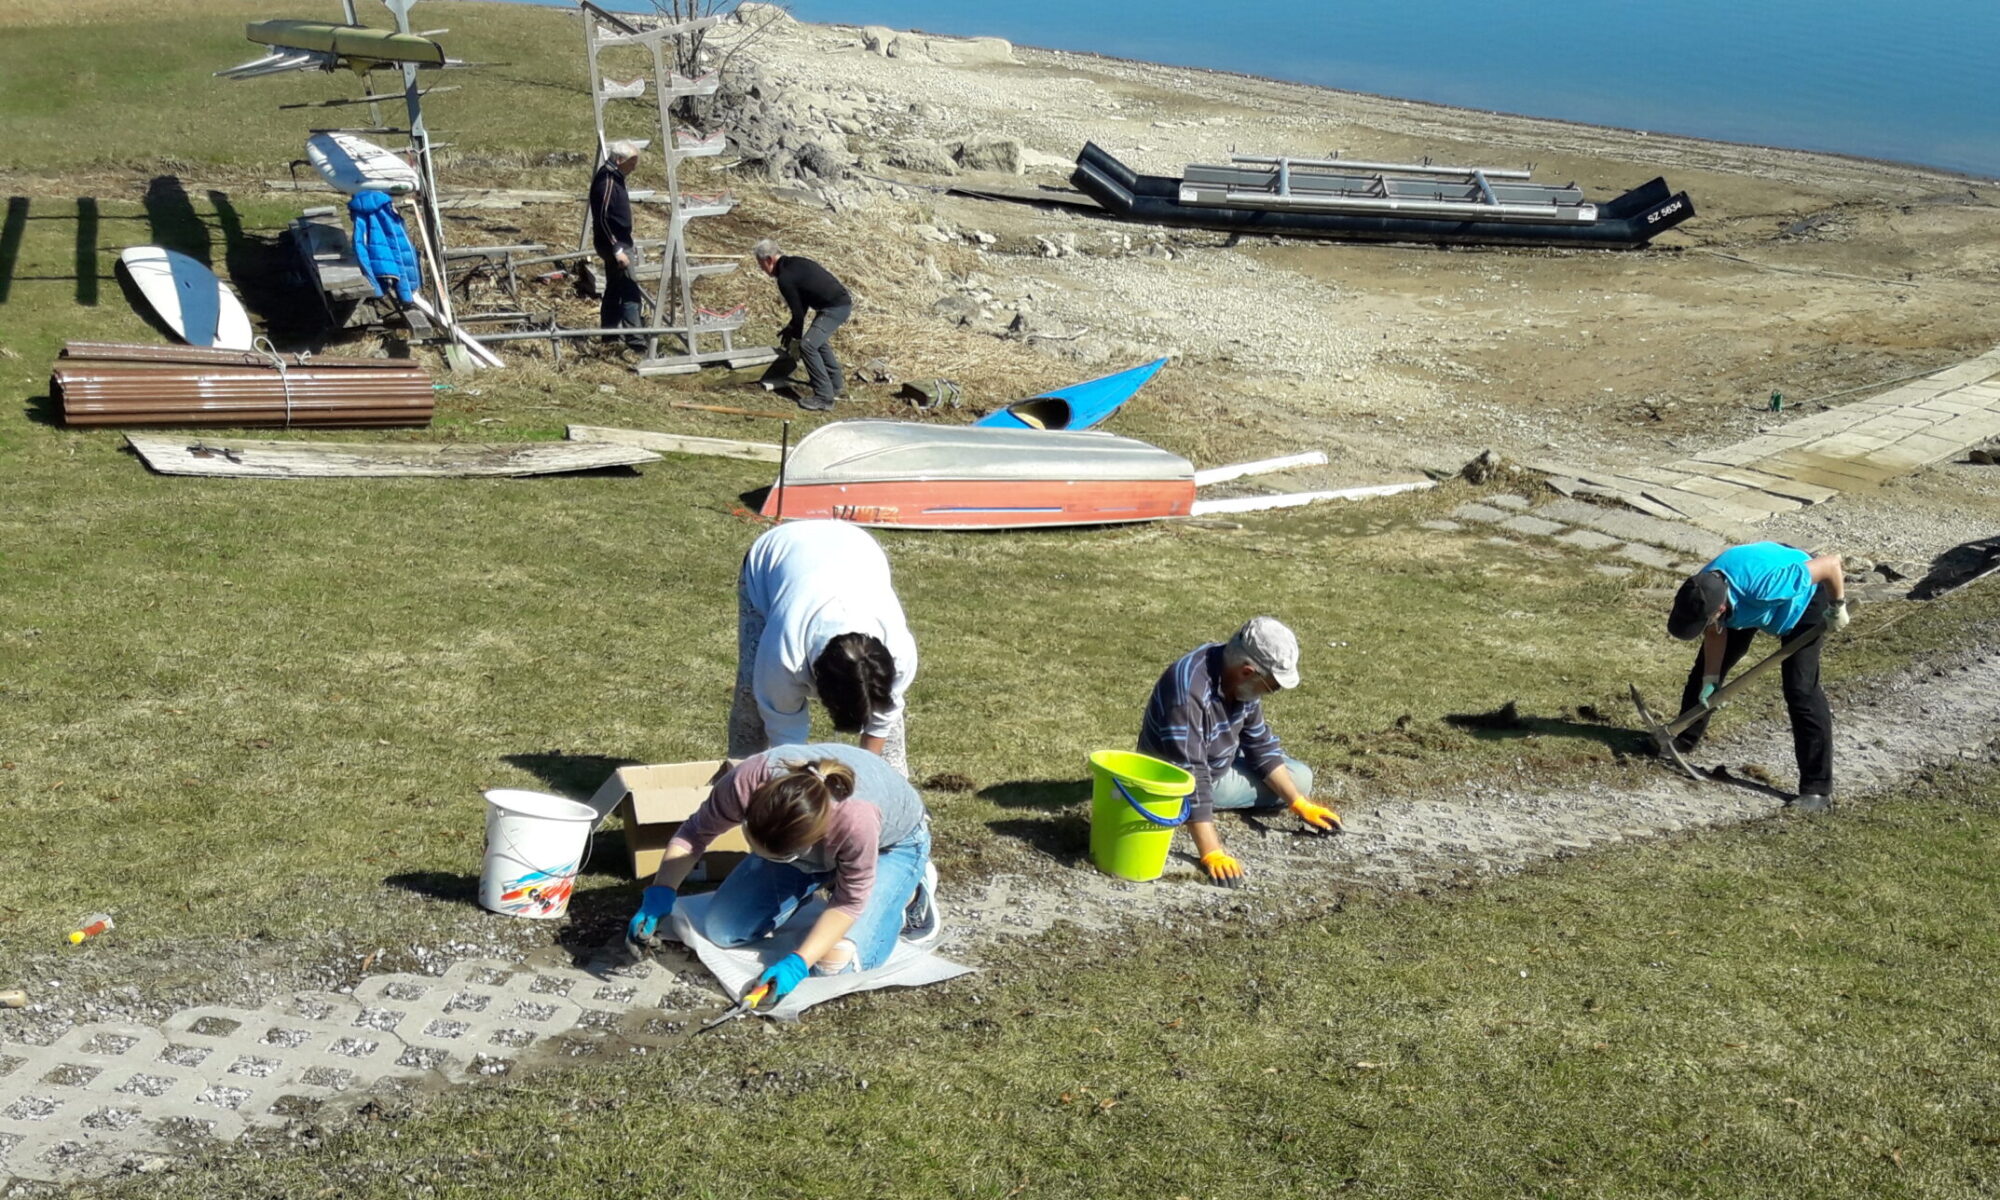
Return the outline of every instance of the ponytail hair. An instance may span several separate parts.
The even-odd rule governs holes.
[[[811,667],[815,690],[827,710],[837,733],[852,734],[862,732],[873,714],[891,708],[896,663],[883,641],[867,634],[852,632],[833,637]]]
[[[835,759],[823,759],[794,766],[783,775],[775,775],[753,792],[746,807],[745,832],[753,844],[775,856],[795,855],[818,841],[825,831],[833,805],[852,797],[857,783],[852,768]]]

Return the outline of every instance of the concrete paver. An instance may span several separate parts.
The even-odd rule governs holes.
[[[1561,524],[1531,515],[1522,514],[1511,517],[1501,523],[1501,528],[1526,535],[1537,536],[1550,536],[1561,532],[1565,527]]]
[[[1621,465],[1616,474],[1564,464],[1562,475],[1610,489],[1619,499],[1655,516],[1677,516],[1734,538],[1768,516],[1832,499],[1843,491],[1876,486],[1899,475],[1941,461],[2000,434],[2000,349],[1862,400],[1800,417],[1733,445],[1704,450],[1658,467]]]
[[[1606,549],[1619,544],[1619,539],[1588,529],[1573,529],[1556,537],[1557,541],[1563,542],[1586,551],[1596,551]]]
[[[1537,513],[1545,518],[1596,531],[1622,540],[1649,543],[1678,551],[1682,554],[1706,559],[1726,548],[1725,540],[1715,534],[1680,523],[1571,500],[1558,500],[1538,509]]]
[[[1653,546],[1636,543],[1627,543],[1619,548],[1616,552],[1619,556],[1642,565],[1662,570],[1672,570],[1676,562],[1675,557]]]

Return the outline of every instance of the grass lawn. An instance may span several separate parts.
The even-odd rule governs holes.
[[[525,1082],[399,1103],[303,1152],[227,1159],[114,1191],[129,1196],[560,1196],[1095,1197],[1448,1196],[1975,1197],[2000,1187],[2000,1047],[1991,1001],[2000,943],[1988,916],[2000,898],[2000,779],[1990,765],[1944,771],[1901,797],[1819,820],[1782,820],[1597,856],[1439,901],[1358,902],[1258,929],[1238,928],[1186,938],[1140,933],[1119,947],[1051,946],[1016,965],[925,994],[862,996],[775,1037],[753,1029],[679,1043],[680,1051],[540,1073]]]
[[[197,174],[152,175],[143,196],[50,206],[62,185],[38,181],[0,305],[0,384],[21,406],[0,427],[9,503],[0,512],[0,804],[13,835],[0,855],[13,883],[0,915],[0,956],[42,966],[76,915],[123,907],[120,939],[97,952],[97,967],[165,987],[206,978],[208,960],[185,949],[334,942],[367,952],[481,922],[465,900],[479,863],[482,787],[527,784],[586,796],[617,761],[670,761],[718,754],[734,657],[732,577],[758,526],[736,500],[771,476],[751,463],[676,457],[632,475],[509,481],[225,481],[151,477],[108,431],[71,432],[47,424],[46,369],[63,339],[157,340],[122,298],[109,266],[117,245],[159,239],[218,263],[254,262],[299,204],[291,197],[205,188]],[[1457,484],[1430,494],[1258,515],[1240,532],[1164,526],[997,536],[884,534],[924,656],[911,715],[915,773],[969,776],[972,791],[933,797],[946,872],[1002,865],[1052,837],[1092,749],[1130,745],[1147,690],[1168,661],[1259,611],[1280,615],[1303,635],[1307,684],[1271,706],[1290,751],[1361,792],[1439,791],[1466,779],[1616,767],[1639,735],[1572,716],[1585,706],[1617,719],[1629,679],[1670,694],[1686,651],[1659,635],[1668,577],[1607,578],[1566,550],[1540,558],[1414,527],[1468,494]],[[665,409],[663,400],[726,378],[650,383],[591,364],[452,379],[434,429],[387,438],[556,438],[564,421],[744,433],[742,424]],[[24,9],[0,50],[10,71],[85,39],[116,56],[146,37],[129,4]],[[1952,642],[2000,604],[1971,596],[1963,605],[1917,617],[1857,655],[1830,654],[1829,673],[1888,670],[1918,647]],[[1152,388],[1131,406],[1131,431],[1215,462],[1216,434],[1171,386]],[[143,83],[112,75],[68,95],[77,122],[113,112],[137,129],[159,117]],[[480,6],[475,36],[532,43],[568,26],[559,12]],[[1443,721],[1514,700],[1536,723],[1537,737],[1474,736]],[[199,25],[226,63],[243,13],[223,5],[172,19]],[[579,912],[622,910],[630,887],[605,865],[585,880]],[[567,144],[531,104],[502,145]],[[214,153],[241,173],[277,153],[254,143],[218,143]],[[40,169],[32,139],[10,143],[0,164]],[[1776,688],[1745,712],[1776,713]],[[172,144],[168,129],[130,144]]]

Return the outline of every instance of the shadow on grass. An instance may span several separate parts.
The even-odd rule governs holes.
[[[13,196],[8,199],[6,215],[0,223],[0,304],[5,304],[9,296],[30,209],[30,198],[23,196]]]
[[[1725,766],[1718,765],[1704,772],[1705,777],[1710,781],[1754,793],[1763,796],[1789,802],[1792,798],[1792,793],[1751,777],[1734,773]],[[1679,771],[1672,772],[1679,777]]]
[[[1952,548],[1939,555],[1933,562],[1929,571],[1908,593],[1908,599],[1923,601],[1932,599],[1951,588],[1968,580],[1994,564],[2000,557],[2000,534],[1993,537],[1971,541]]]
[[[1088,861],[1090,825],[1087,815],[1079,811],[1065,811],[1040,818],[1004,819],[988,823],[988,828],[997,835],[1012,838],[1064,865],[1079,866]]]
[[[532,752],[503,755],[501,760],[533,775],[558,794],[585,801],[618,769],[640,763],[637,759],[591,754],[571,754],[558,749],[541,752]]]
[[[1492,741],[1540,736],[1563,737],[1598,742],[1622,757],[1643,756],[1650,752],[1652,744],[1648,734],[1605,724],[1596,724],[1560,718],[1523,715],[1514,701],[1510,701],[1500,708],[1481,713],[1447,713],[1441,720],[1479,740]]]
[[[100,238],[100,213],[98,201],[93,197],[78,197],[74,249],[75,299],[79,306],[96,307],[99,302],[98,246]]]
[[[1026,780],[991,785],[979,790],[976,795],[1000,807],[1034,811],[1039,815],[988,822],[988,828],[998,835],[1015,839],[1036,851],[1067,865],[1076,865],[1088,859],[1089,821],[1087,809],[1078,803],[1089,796],[1089,783],[1074,778],[1053,780]]]
[[[976,792],[980,797],[1000,807],[1013,808],[1030,808],[1052,811],[1074,804],[1090,795],[1090,785],[1087,780],[1071,779],[1020,781],[991,785]]]
[[[383,880],[383,884],[449,903],[477,904],[480,875],[438,871],[421,871],[390,875]]]
[[[151,179],[141,202],[148,223],[148,243],[184,254],[205,266],[212,266],[209,230],[197,212],[185,187],[177,175],[158,175]]]
[[[8,199],[5,217],[0,220],[0,304],[6,303],[16,277],[38,281],[55,281],[74,278],[75,302],[81,306],[96,306],[99,301],[98,245],[100,238],[101,215],[98,200],[93,197],[77,197],[75,216],[54,215],[30,216],[31,198],[14,195]],[[17,267],[29,220],[50,221],[75,221],[74,276],[46,275],[17,277]]]

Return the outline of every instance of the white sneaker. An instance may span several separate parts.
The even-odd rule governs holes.
[[[934,864],[927,861],[923,877],[906,908],[901,938],[911,945],[925,945],[937,939],[942,930],[941,915],[935,896],[938,880],[938,873]]]

